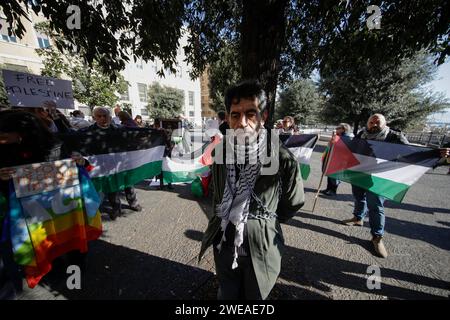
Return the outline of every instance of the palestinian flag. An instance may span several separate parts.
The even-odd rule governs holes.
[[[89,174],[95,187],[98,192],[108,193],[122,190],[126,187],[132,186],[145,179],[159,175],[161,171],[165,147],[164,138],[161,132],[157,130],[144,128],[119,128],[115,130],[106,130],[84,131],[61,135],[59,137],[63,142],[63,147],[67,152],[76,151],[80,152],[90,163],[90,169]]]
[[[353,139],[336,136],[333,144],[331,150],[325,173],[327,176],[347,182],[397,202],[401,202],[409,188],[413,184],[424,174],[435,165],[439,158],[439,153],[434,149],[418,146],[397,144],[361,139]]]
[[[300,135],[293,135],[289,137],[285,143],[285,147],[287,147],[294,155],[299,163],[301,173],[303,180],[307,180],[311,171],[310,166],[310,161],[313,150],[318,140],[318,134],[302,134]]]
[[[211,165],[213,161],[211,154],[215,146],[220,142],[220,138],[218,137],[211,142],[206,143],[198,150],[190,154],[177,155],[176,152],[172,152],[172,158],[164,157],[162,167],[164,183],[171,183],[190,182],[194,181],[197,177],[205,175],[209,170],[209,165]]]

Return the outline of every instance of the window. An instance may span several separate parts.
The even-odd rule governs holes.
[[[139,59],[136,64],[136,67],[139,69],[143,70],[143,60],[141,59]]]
[[[188,98],[189,96],[189,104],[190,106],[194,106],[194,93],[193,91],[189,91]]]
[[[147,86],[146,84],[138,83],[138,88],[140,101],[143,102],[147,102]]]
[[[50,46],[50,42],[48,36],[45,34],[43,34],[36,30],[37,40],[38,38],[38,43],[40,48],[46,48]]]
[[[50,44],[48,38],[47,39],[38,37],[38,41],[40,49],[41,48],[46,48],[50,46]]]
[[[146,116],[148,116],[148,110],[146,109],[141,109],[141,115]]]
[[[7,19],[0,18],[0,30],[1,38],[3,41],[17,43],[17,38],[14,36],[8,34],[8,29],[9,25],[6,20]]]
[[[194,117],[195,116],[195,112],[193,111],[189,111],[189,117]]]
[[[151,65],[151,67],[154,73],[157,73],[158,69],[158,65],[156,61],[153,61]]]
[[[176,70],[176,77],[182,78],[182,67],[177,67]]]
[[[27,66],[12,64],[6,63],[4,64],[5,68],[5,69],[14,71],[25,72],[25,73],[29,72],[28,68]]]
[[[120,100],[129,101],[129,89],[127,88],[125,92],[121,95]]]

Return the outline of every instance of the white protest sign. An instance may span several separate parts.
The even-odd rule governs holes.
[[[13,182],[17,198],[24,197],[44,192],[47,192],[62,188],[70,187],[79,184],[78,170],[74,161],[70,159],[66,160],[60,160],[53,162],[36,163],[32,164],[14,167],[16,172],[13,175]]]
[[[58,108],[70,109],[74,109],[74,101],[71,81],[35,75],[18,71],[2,70],[5,89],[11,106],[24,107],[41,107],[45,101],[54,101]]]

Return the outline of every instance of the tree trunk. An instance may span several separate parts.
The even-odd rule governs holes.
[[[243,79],[256,79],[260,81],[264,88],[268,96],[269,119],[268,124],[272,126],[274,119],[274,111],[276,92],[278,81],[278,75],[280,71],[280,56],[285,43],[286,19],[286,14],[287,0],[249,0],[243,2],[243,11],[242,22],[240,27],[241,41],[241,55],[242,59],[241,63],[242,69],[241,74]]]

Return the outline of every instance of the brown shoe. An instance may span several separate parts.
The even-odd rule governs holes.
[[[374,246],[374,248],[376,252],[380,257],[385,258],[389,255],[388,254],[383,242],[381,236],[375,236],[372,238],[372,242]]]
[[[354,217],[352,218],[347,220],[343,220],[342,223],[349,226],[363,226],[363,220],[359,220],[358,218]]]

